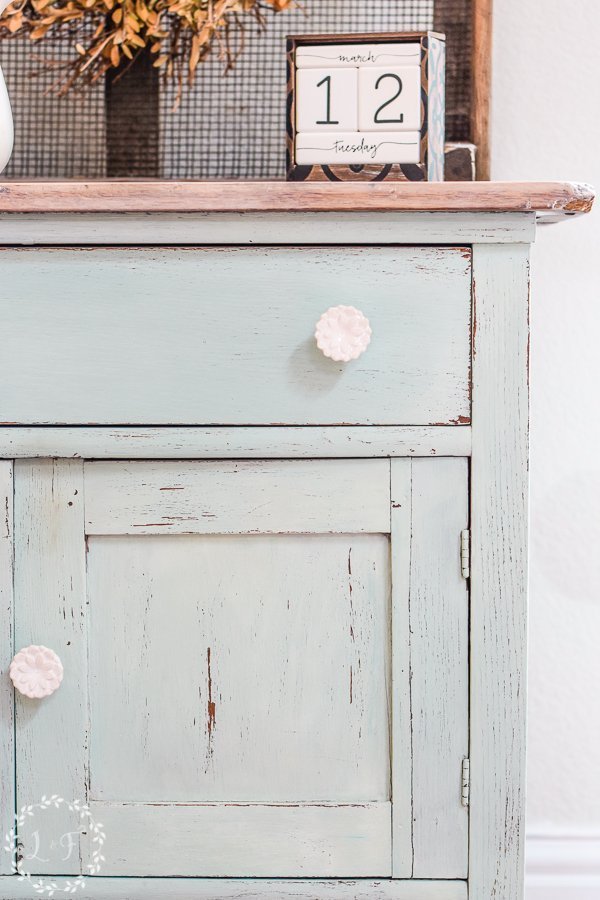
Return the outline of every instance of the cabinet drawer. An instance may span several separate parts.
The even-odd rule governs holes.
[[[355,248],[25,249],[0,251],[1,278],[0,303],[2,374],[0,381],[0,422],[25,424],[220,424],[224,425],[459,424],[470,421],[470,378],[471,254],[466,248]],[[335,362],[319,352],[314,337],[315,323],[327,308],[340,304],[356,306],[370,320],[372,343],[358,359],[348,363]]]

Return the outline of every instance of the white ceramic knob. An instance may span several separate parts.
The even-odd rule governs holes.
[[[368,320],[361,311],[352,306],[340,305],[328,309],[321,317],[316,325],[315,336],[317,345],[324,355],[336,361],[348,362],[359,357],[367,348],[370,342],[372,331]]]
[[[54,651],[43,646],[31,645],[20,650],[14,657],[10,665],[9,674],[15,688],[22,694],[28,697],[38,699],[51,695],[60,685],[63,678],[63,667],[60,659]]]

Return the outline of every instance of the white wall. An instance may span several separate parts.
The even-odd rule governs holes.
[[[600,836],[600,207],[591,216],[559,225],[540,227],[533,253],[532,332],[531,586],[529,719],[528,828],[529,835]],[[494,50],[492,132],[492,178],[496,180],[586,180],[600,189],[600,2],[593,0],[496,0],[494,7]]]

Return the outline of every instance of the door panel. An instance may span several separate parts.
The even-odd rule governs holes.
[[[346,460],[233,462],[138,462],[22,461],[15,466],[15,591],[17,644],[44,643],[62,657],[66,674],[60,690],[42,702],[16,698],[17,804],[34,803],[53,793],[87,802],[107,833],[101,875],[276,877],[408,877],[428,871],[431,878],[456,877],[466,869],[466,811],[460,806],[460,764],[467,733],[467,589],[460,577],[460,530],[467,526],[467,465],[465,460]],[[67,859],[29,860],[31,872],[85,872],[90,837],[64,806],[28,825],[20,836],[27,859],[38,838],[47,846],[69,830],[79,848]]]
[[[90,537],[88,544],[88,583],[90,642],[91,777],[90,794],[93,800],[164,801],[359,802],[389,800],[389,537],[382,535],[140,536]]]

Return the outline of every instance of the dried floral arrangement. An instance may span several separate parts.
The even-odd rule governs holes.
[[[277,12],[299,5],[295,0],[13,0],[0,19],[0,38],[26,33],[33,42],[54,37],[64,37],[72,41],[74,50],[73,60],[62,66],[55,88],[60,94],[95,83],[110,69],[123,68],[134,62],[137,55],[147,49],[156,56],[154,66],[162,71],[165,78],[179,82],[179,97],[184,83],[191,84],[199,64],[214,47],[228,70],[233,66],[236,58],[243,49],[244,22],[249,14],[262,27],[265,23],[265,13],[270,10]]]

